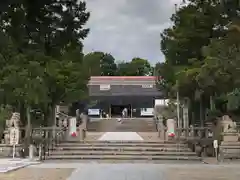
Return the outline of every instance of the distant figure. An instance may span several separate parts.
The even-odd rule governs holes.
[[[125,119],[128,115],[128,111],[127,108],[124,108],[122,112],[123,119],[124,117]]]

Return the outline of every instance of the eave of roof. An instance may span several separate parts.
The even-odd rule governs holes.
[[[117,81],[128,80],[132,81],[139,80],[145,80],[143,81],[150,80],[156,80],[156,77],[154,76],[92,76],[91,75],[90,80],[97,81],[99,80],[100,81],[104,80],[103,81],[109,80],[112,81],[110,80]]]

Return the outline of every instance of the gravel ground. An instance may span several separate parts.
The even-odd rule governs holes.
[[[54,168],[49,169],[35,168],[23,168],[25,169],[20,169],[16,171],[14,171],[7,173],[0,173],[0,180],[65,180],[71,175],[74,170],[74,169],[69,168],[69,169],[60,168],[62,169]]]
[[[240,176],[240,168],[228,167],[211,167],[213,168],[205,167],[201,167],[187,168],[183,168],[179,167],[181,168],[167,168],[164,173],[166,178],[166,180],[239,180]]]

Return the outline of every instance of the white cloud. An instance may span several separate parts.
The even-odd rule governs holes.
[[[160,34],[163,29],[170,26],[170,21],[169,19],[175,8],[174,4],[182,1],[180,0],[128,0],[87,0],[87,9],[91,12],[91,16],[87,25],[90,29],[90,33],[84,42],[84,52],[97,51],[102,51],[110,53],[118,60],[130,60],[136,56],[148,59],[153,63],[164,60],[164,58],[160,50]]]

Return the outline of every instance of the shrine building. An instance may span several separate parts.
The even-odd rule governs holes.
[[[99,116],[116,117],[121,116],[124,108],[128,109],[128,117],[140,117],[153,116],[153,111],[155,100],[156,99],[162,98],[163,94],[157,90],[155,76],[92,76],[88,84],[89,91],[88,114],[91,117],[101,117]]]

